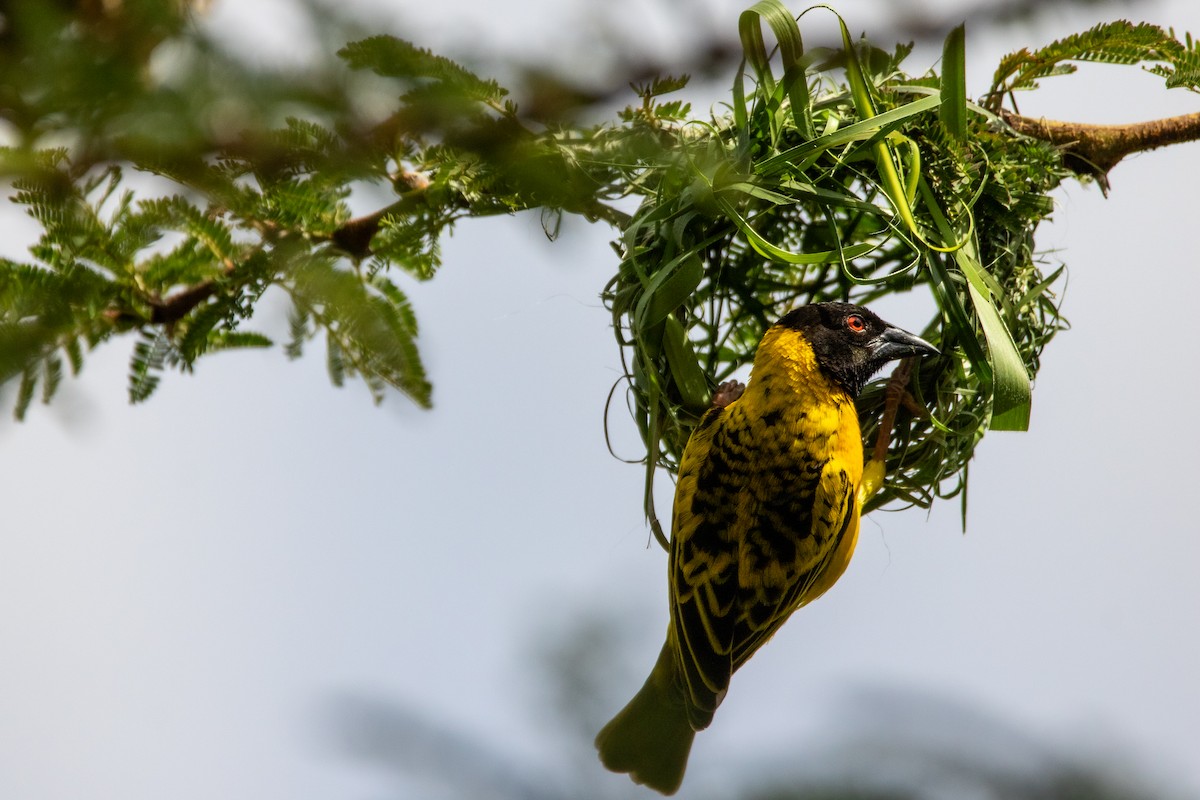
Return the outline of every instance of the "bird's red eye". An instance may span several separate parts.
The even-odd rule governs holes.
[[[862,316],[855,314],[846,318],[846,325],[852,332],[863,332],[866,328],[866,322]]]

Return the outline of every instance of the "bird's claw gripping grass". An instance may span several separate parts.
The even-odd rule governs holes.
[[[746,385],[736,380],[728,380],[717,386],[712,398],[712,406],[716,408],[724,408],[734,401],[740,398],[746,389]]]

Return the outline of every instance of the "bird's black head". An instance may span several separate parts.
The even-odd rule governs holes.
[[[777,325],[801,333],[808,342],[822,371],[855,397],[869,379],[889,361],[913,355],[935,355],[940,351],[915,335],[889,324],[867,309],[849,303],[829,302],[808,305],[794,309],[781,318]]]

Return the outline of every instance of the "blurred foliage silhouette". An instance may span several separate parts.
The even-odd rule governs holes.
[[[1022,133],[998,103],[1037,79],[1066,71],[1073,59],[1149,60],[1170,86],[1198,80],[1193,40],[1142,27],[1104,29],[1100,49],[1057,47],[1014,54],[993,95],[971,110],[978,140],[1004,149],[1008,160],[970,159],[957,139],[966,103],[959,74],[902,74],[903,47],[885,50],[860,42],[812,42],[792,63],[820,89],[803,108],[795,73],[755,49],[743,121],[694,120],[667,73],[729,78],[747,52],[746,39],[705,25],[687,2],[671,5],[692,42],[678,54],[630,53],[617,36],[604,43],[614,55],[600,71],[586,57],[567,69],[500,59],[493,72],[514,72],[512,93],[464,65],[391,37],[366,37],[364,27],[316,4],[305,6],[322,39],[312,63],[293,69],[258,66],[227,50],[189,16],[203,4],[149,0],[0,0],[0,177],[41,228],[28,260],[0,262],[0,373],[19,417],[37,400],[51,401],[66,372],[79,373],[90,349],[120,338],[130,342],[129,397],[148,399],[168,367],[189,372],[201,356],[232,348],[269,346],[278,335],[248,328],[266,291],[285,295],[294,310],[282,349],[294,358],[321,336],[331,380],[362,376],[378,399],[393,388],[428,406],[432,391],[417,349],[418,324],[407,294],[441,267],[439,238],[464,218],[541,210],[550,233],[562,212],[614,225],[622,261],[610,294],[623,344],[643,348],[634,409],[643,421],[649,469],[672,464],[703,395],[702,385],[744,362],[772,303],[820,292],[906,290],[915,284],[909,271],[883,289],[861,287],[830,258],[817,285],[778,287],[778,276],[747,268],[749,308],[731,337],[717,295],[699,296],[698,264],[765,262],[759,227],[733,223],[718,201],[760,213],[782,238],[844,255],[867,221],[895,233],[894,206],[916,203],[921,175],[931,178],[930,196],[991,202],[1014,236],[989,244],[1020,279],[1003,286],[922,248],[951,278],[942,317],[930,322],[945,342],[975,349],[915,379],[913,391],[968,411],[955,449],[929,419],[901,410],[902,433],[885,457],[907,479],[882,497],[926,504],[966,461],[992,411],[987,359],[1008,324],[1027,368],[1060,325],[1049,276],[1032,257],[1032,226],[1046,215],[1045,191],[1076,172],[1052,134]],[[1100,761],[1060,752],[938,698],[868,694],[856,701],[868,720],[812,762],[845,766],[831,773],[795,773],[795,758],[720,766],[745,778],[737,796],[748,798],[1141,798],[1169,796]],[[344,699],[332,713],[343,752],[409,780],[417,777],[459,797],[567,798],[642,796],[619,779],[600,784],[590,738],[627,690],[610,684],[621,637],[605,620],[593,620],[547,652],[546,682],[564,769],[528,768],[467,732],[372,698]],[[891,4],[885,13],[862,14],[890,44],[916,37],[939,41],[962,19],[977,27],[1060,10],[1065,3],[979,2],[948,17],[930,17],[927,4]],[[838,164],[842,194],[785,169],[786,186],[765,185],[770,170],[811,156],[828,179]],[[971,179],[1001,162],[1033,170],[1008,172],[976,197]],[[836,229],[796,225],[800,194]],[[865,397],[869,436],[886,399],[879,383]],[[910,735],[934,708],[937,743]],[[623,117],[609,125],[581,122],[629,101]],[[907,169],[914,182],[886,187],[887,163]],[[706,792],[701,767],[684,792],[693,797],[729,797]],[[932,213],[907,231],[928,235],[939,219]],[[377,211],[354,217],[350,199],[377,204]],[[893,241],[887,257],[906,265],[911,254]],[[872,110],[893,115],[871,129]],[[1075,0],[1096,8],[1136,5]],[[861,76],[843,77],[856,60]]]
[[[882,47],[852,36],[847,22],[831,13],[842,34],[828,46],[805,46],[796,12],[778,0],[760,0],[737,21],[738,44],[701,47],[697,65],[738,62],[728,100],[709,116],[697,116],[678,93],[688,85],[687,75],[635,78],[656,66],[655,55],[609,73],[610,91],[556,91],[547,99],[554,73],[524,68],[515,93],[460,63],[389,34],[361,37],[361,29],[319,5],[304,5],[321,37],[311,62],[298,69],[253,66],[224,48],[193,18],[205,6],[175,0],[4,2],[0,29],[0,175],[11,182],[10,196],[42,229],[28,260],[0,259],[0,381],[15,387],[14,413],[19,419],[37,398],[50,403],[65,375],[82,369],[89,350],[120,337],[132,341],[128,394],[133,403],[149,399],[168,368],[188,372],[207,354],[237,348],[270,348],[279,334],[251,328],[266,292],[287,297],[291,313],[282,351],[297,358],[319,336],[334,385],[357,376],[378,400],[396,389],[422,407],[433,403],[409,292],[441,268],[440,238],[464,219],[536,210],[553,237],[564,214],[613,226],[618,262],[603,291],[624,365],[630,411],[645,443],[647,517],[660,541],[651,485],[660,469],[672,471],[714,384],[748,364],[763,330],[791,306],[831,298],[867,303],[898,292],[928,290],[938,308],[922,331],[944,354],[910,371],[894,372],[891,391],[878,380],[858,401],[868,450],[890,475],[866,508],[893,501],[927,508],[936,498],[964,494],[967,462],[988,429],[1025,429],[1042,349],[1063,328],[1056,280],[1063,274],[1037,255],[1033,233],[1054,207],[1048,193],[1067,179],[1100,179],[1123,155],[1200,135],[1200,119],[1099,133],[1094,126],[1054,127],[1022,119],[1012,97],[1084,60],[1145,66],[1169,87],[1200,88],[1200,45],[1153,25],[1110,22],[1039,48],[1017,50],[998,65],[992,88],[977,104],[967,99],[963,27],[948,28],[940,71],[907,72],[908,44]],[[989,22],[1036,14],[1031,3],[979,5],[965,16]],[[603,124],[576,121],[611,99],[613,80],[632,103]],[[927,36],[935,26],[926,16],[895,29]],[[369,202],[375,210],[355,217],[350,201]]]
[[[775,752],[732,753],[727,761],[696,764],[679,795],[700,800],[1113,800],[1170,800],[1184,796],[1149,778],[1113,744],[1088,753],[1043,740],[992,714],[942,695],[902,687],[838,688],[837,702],[821,704],[828,718],[820,727],[830,734],[818,745],[801,739],[781,743]],[[528,650],[533,663],[527,674],[540,716],[543,746],[536,766],[463,730],[434,720],[397,701],[358,693],[335,698],[327,706],[328,733],[337,752],[395,780],[394,797],[407,797],[415,785],[426,788],[430,796],[475,800],[481,797],[517,800],[577,800],[648,797],[651,792],[605,772],[595,759],[592,743],[595,729],[621,702],[638,677],[628,656],[634,645],[622,621],[581,610],[568,625],[550,626]]]

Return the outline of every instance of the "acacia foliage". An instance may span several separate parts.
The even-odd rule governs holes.
[[[739,32],[745,58],[723,110],[700,118],[676,95],[688,78],[663,77],[635,87],[635,101],[608,124],[586,125],[524,113],[505,88],[453,61],[391,36],[370,36],[339,47],[335,56],[294,73],[254,70],[226,54],[189,19],[186,3],[118,3],[109,11],[28,1],[12,3],[0,55],[0,113],[7,125],[0,166],[16,201],[41,228],[26,260],[0,259],[0,382],[16,387],[14,411],[21,418],[35,398],[50,402],[65,372],[79,373],[91,348],[118,337],[132,339],[128,395],[134,403],[150,398],[167,369],[190,371],[202,356],[232,348],[281,346],[293,358],[320,336],[333,383],[358,375],[381,400],[391,387],[426,407],[432,392],[419,355],[417,318],[407,295],[441,268],[439,238],[462,219],[540,208],[549,233],[563,213],[611,223],[619,262],[603,291],[627,368],[630,408],[646,443],[647,487],[659,466],[672,470],[713,385],[747,363],[764,328],[792,304],[825,299],[873,300],[896,291],[930,290],[938,308],[923,334],[942,347],[943,357],[920,366],[908,389],[931,414],[899,413],[887,458],[891,480],[873,503],[896,499],[920,505],[961,490],[972,449],[990,427],[1023,428],[1041,351],[1063,324],[1053,286],[1058,274],[1035,258],[1034,231],[1053,208],[1047,192],[1072,175],[1053,146],[1015,133],[998,114],[1007,99],[1082,60],[1146,64],[1170,85],[1197,88],[1197,46],[1155,26],[1114,23],[1002,60],[986,98],[967,102],[962,29],[949,33],[941,72],[906,72],[907,45],[883,50],[844,31],[840,48],[805,49],[796,17],[777,0],[761,0],[741,16]],[[292,311],[287,331],[256,331],[252,318],[268,291],[286,297]],[[865,390],[859,409],[870,446],[886,400],[879,382]],[[352,217],[349,200],[387,196],[373,213]],[[331,36],[346,29],[325,19]]]

